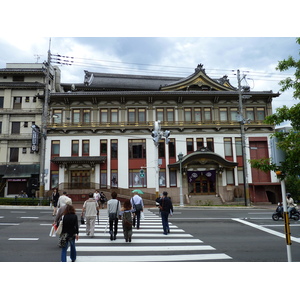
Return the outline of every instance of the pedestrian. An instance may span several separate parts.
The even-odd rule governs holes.
[[[89,199],[86,200],[83,205],[82,212],[82,216],[83,216],[85,212],[86,226],[86,235],[93,237],[94,237],[95,224],[96,216],[98,215],[99,211],[98,203],[97,203],[93,197],[93,193],[89,193]]]
[[[64,214],[65,208],[66,210],[67,205],[72,205],[72,204],[71,200],[67,200],[66,203],[66,205],[64,205],[57,210],[56,217],[55,215],[53,226],[55,223],[58,228],[61,219]]]
[[[57,212],[57,208],[58,200],[60,196],[60,195],[57,189],[55,188],[53,189],[52,198],[53,214],[53,216],[55,216]]]
[[[107,209],[109,221],[109,226],[110,240],[116,240],[116,238],[118,227],[118,220],[120,212],[121,207],[120,206],[120,201],[115,198],[117,198],[117,194],[114,190],[111,194],[112,199],[109,200],[107,204]]]
[[[70,243],[70,257],[72,262],[75,262],[76,258],[76,251],[75,240],[78,241],[79,235],[78,219],[76,214],[75,212],[75,208],[71,205],[64,205],[66,206],[64,210],[63,219],[63,225],[62,229],[61,236],[64,234],[67,234],[67,241],[66,246],[62,248],[61,253],[61,260],[62,262],[66,262],[67,256],[67,250]]]
[[[122,210],[121,208],[122,224],[124,237],[126,242],[131,242],[132,236],[132,227],[133,223],[132,212],[133,212],[132,207],[130,200],[126,200],[124,203]]]
[[[99,206],[100,195],[98,190],[95,190],[94,194],[93,195],[94,200],[98,203]]]
[[[71,205],[72,203],[72,202],[71,198],[67,196],[67,192],[65,191],[62,193],[64,194],[59,197],[57,207],[59,208],[65,205],[66,205],[67,201],[71,201]]]
[[[290,193],[287,193],[286,196],[287,205],[288,209],[289,218],[291,218],[293,210],[295,209],[296,204],[294,202],[293,198],[292,198]]]
[[[141,197],[139,196],[138,192],[134,192],[134,196],[131,198],[131,202],[133,210],[134,210],[133,219],[133,226],[137,228],[138,230],[140,227],[140,219],[141,211],[143,211],[144,207],[143,201]]]
[[[102,192],[100,192],[100,202],[102,206],[102,209],[104,209],[104,205],[107,200],[105,194]],[[100,207],[100,204],[99,205]]]
[[[173,207],[171,199],[167,195],[169,194],[166,192],[167,191],[163,192],[163,196],[161,198],[157,198],[156,200],[159,204],[160,211],[162,220],[163,232],[166,235],[171,232],[170,231],[168,220],[169,214],[172,213],[173,215]]]

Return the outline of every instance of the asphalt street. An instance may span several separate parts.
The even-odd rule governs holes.
[[[100,223],[96,225],[96,238],[91,239],[85,235],[85,225],[80,227],[80,237],[76,247],[79,262],[116,261],[150,261],[221,262],[287,262],[287,247],[285,238],[283,221],[273,221],[271,216],[276,207],[262,208],[235,208],[203,207],[183,208],[175,207],[174,215],[170,217],[171,232],[167,237],[163,236],[160,217],[157,208],[149,208],[145,210],[145,218],[142,222],[140,231],[134,230],[132,243],[130,245],[123,240],[121,228],[116,241],[111,242],[108,235],[105,231],[106,219],[106,209],[100,211]],[[0,262],[60,262],[60,250],[57,245],[57,238],[48,237],[53,219],[51,208],[0,207]],[[290,221],[292,240],[291,250],[293,262],[300,262],[300,221]],[[76,213],[80,216],[79,208]]]

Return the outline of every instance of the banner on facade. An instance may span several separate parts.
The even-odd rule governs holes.
[[[211,170],[207,171],[187,171],[188,181],[190,183],[191,183],[197,180],[197,178],[201,176],[205,176],[210,179],[210,180],[214,182],[215,180],[216,175],[216,171],[214,170]]]

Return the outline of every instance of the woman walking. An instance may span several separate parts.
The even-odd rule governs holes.
[[[126,242],[131,242],[132,234],[132,224],[133,226],[132,211],[133,213],[132,206],[130,200],[126,200],[121,211],[122,219],[123,232],[124,236]]]
[[[76,258],[76,255],[75,238],[77,242],[79,237],[78,220],[77,216],[75,212],[75,208],[71,205],[67,204],[63,215],[63,225],[62,229],[61,236],[64,234],[67,234],[67,241],[66,246],[62,248],[61,253],[61,260],[62,262],[66,262],[67,250],[70,243],[70,257],[72,262],[75,262]]]

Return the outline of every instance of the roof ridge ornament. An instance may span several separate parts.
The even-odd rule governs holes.
[[[200,63],[200,65],[199,63],[195,69],[195,72],[203,71],[201,72],[206,73],[204,67],[203,69],[203,64]]]

